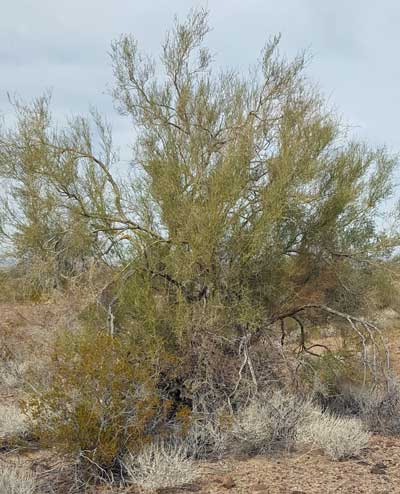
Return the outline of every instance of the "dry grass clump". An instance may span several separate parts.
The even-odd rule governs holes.
[[[32,474],[28,470],[8,465],[0,467],[0,494],[34,494],[36,491],[36,482]]]
[[[227,435],[226,429],[227,425],[226,414],[224,410],[219,415],[218,413],[204,417],[198,417],[192,416],[190,427],[184,437],[184,443],[189,457],[206,459],[207,458],[219,458],[223,457],[226,451]],[[225,427],[223,424],[225,421]]]
[[[369,434],[364,428],[362,422],[358,419],[337,416],[315,410],[297,431],[297,438],[299,442],[314,445],[320,448],[334,460],[340,460],[350,458],[358,455],[368,444]]]
[[[9,389],[13,389],[17,388],[22,387],[24,382],[23,377],[27,370],[32,364],[29,362],[24,361],[20,362],[13,360],[8,361],[0,361],[0,384],[1,384]]]
[[[281,392],[274,392],[269,395],[265,394],[254,399],[249,404],[238,411],[232,418],[232,423],[221,436],[220,451],[223,447],[225,453],[256,454],[266,454],[277,449],[289,449],[298,444],[312,444],[320,448],[335,461],[358,455],[368,444],[369,435],[360,419],[341,417],[323,412],[309,401]]]
[[[377,384],[363,386],[352,384],[345,385],[336,396],[332,397],[326,404],[330,412],[335,415],[344,416],[355,415],[360,418],[369,431],[387,435],[400,435],[400,384],[396,379],[390,378]]]
[[[358,455],[368,444],[369,434],[365,429],[361,420],[354,418],[342,417],[322,411],[317,405],[296,396],[277,391],[255,397],[249,404],[242,407],[233,415],[222,417],[219,422],[215,420],[205,420],[199,423],[193,422],[191,428],[184,440],[190,455],[202,458],[213,456],[221,457],[227,454],[268,454],[277,449],[290,449],[298,445],[311,444],[321,449],[334,460],[340,460]]]
[[[294,396],[286,395],[280,392],[276,392],[269,396],[265,395],[252,401],[249,405],[240,410],[233,420],[232,427],[227,434],[228,450],[235,453],[256,454],[265,454],[273,449],[290,448],[295,442],[297,429],[310,413],[311,404]]]
[[[137,485],[149,491],[153,492],[162,488],[172,488],[181,486],[192,482],[200,475],[194,463],[188,456],[186,447],[182,444],[175,443],[171,444],[160,441],[152,444],[146,447],[137,455],[128,454],[124,462],[124,466],[126,470],[129,482]]]
[[[15,436],[19,436],[27,432],[28,427],[26,417],[22,412],[19,407],[9,404],[11,405],[0,404],[0,440],[9,438]]]
[[[359,415],[369,430],[383,434],[392,435],[400,435],[400,385],[396,382],[389,382],[389,387],[385,389],[379,388],[353,391],[353,398],[356,402],[359,410]]]

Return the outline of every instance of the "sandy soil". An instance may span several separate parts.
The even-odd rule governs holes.
[[[362,457],[342,462],[333,462],[317,451],[286,455],[279,458],[254,458],[241,461],[233,460],[216,465],[205,465],[205,479],[198,492],[203,493],[219,493],[229,491],[233,493],[287,494],[314,493],[333,493],[354,494],[369,493],[373,494],[400,493],[400,440],[380,437],[373,437],[369,448]]]

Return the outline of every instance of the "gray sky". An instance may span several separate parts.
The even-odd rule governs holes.
[[[289,57],[307,47],[313,56],[308,72],[346,121],[354,125],[354,132],[373,143],[385,143],[393,150],[400,150],[400,137],[397,119],[400,114],[400,28],[400,2],[396,0],[280,0],[211,0],[205,1],[177,0],[3,0],[0,18],[0,112],[6,115],[9,110],[6,92],[15,92],[26,99],[40,94],[47,88],[52,88],[54,108],[57,115],[86,112],[90,104],[95,105],[112,120],[118,143],[127,144],[132,136],[128,121],[114,116],[111,98],[106,94],[106,86],[112,84],[112,75],[108,53],[111,40],[123,33],[134,33],[142,49],[156,54],[166,28],[170,26],[174,14],[184,16],[191,7],[208,5],[212,29],[208,44],[217,57],[217,63],[241,68],[254,63],[267,39],[278,32],[282,34],[281,51]]]

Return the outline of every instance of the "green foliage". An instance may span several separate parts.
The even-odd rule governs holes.
[[[257,66],[247,78],[232,71],[213,73],[211,55],[203,43],[208,32],[207,13],[201,10],[192,13],[184,23],[177,22],[163,44],[160,68],[140,51],[134,37],[123,37],[113,43],[111,53],[116,83],[114,95],[119,111],[132,119],[137,132],[133,173],[128,181],[114,173],[115,158],[110,128],[95,111],[90,118],[75,117],[64,128],[53,125],[47,95],[28,106],[16,101],[17,126],[2,131],[0,138],[0,173],[10,185],[15,202],[5,202],[5,226],[14,225],[7,231],[18,258],[51,256],[60,274],[67,277],[74,273],[74,260],[90,255],[132,261],[155,279],[163,277],[167,290],[193,303],[207,296],[231,310],[253,315],[255,325],[266,314],[294,303],[305,286],[318,288],[319,274],[328,269],[334,273],[344,265],[389,255],[399,238],[376,228],[380,205],[392,193],[392,175],[397,161],[382,148],[374,149],[348,139],[338,119],[325,108],[322,98],[304,77],[304,56],[287,61],[278,54],[278,37],[268,43]]]
[[[388,263],[384,266],[379,266],[372,270],[369,277],[366,281],[370,291],[369,296],[372,306],[378,309],[392,308],[397,311],[400,310],[399,287],[399,266],[394,263]]]
[[[49,109],[50,96],[46,95],[37,99],[29,106],[17,100],[13,102],[17,122],[14,129],[0,129],[0,176],[3,180],[4,188],[1,199],[0,224],[0,234],[6,248],[8,257],[12,257],[18,262],[18,275],[25,275],[25,281],[34,293],[48,292],[52,289],[63,287],[68,279],[79,274],[86,269],[89,259],[94,256],[98,256],[101,245],[97,234],[84,214],[88,191],[81,192],[79,172],[80,167],[75,156],[66,156],[68,146],[81,145],[91,149],[91,138],[88,120],[78,118],[71,121],[68,135],[61,132],[58,138],[58,154],[49,140],[54,131]],[[85,172],[93,194],[93,200],[103,192],[103,184],[93,171],[93,167],[89,165]],[[96,115],[99,132],[106,132]]]

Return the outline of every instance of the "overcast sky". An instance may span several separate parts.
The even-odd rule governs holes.
[[[399,90],[400,86],[400,0],[394,0],[279,0],[209,0],[208,2],[184,0],[2,0],[0,20],[0,112],[8,116],[7,91],[29,98],[40,94],[47,88],[52,88],[54,108],[57,115],[86,112],[91,103],[110,116],[119,142],[123,146],[132,136],[128,122],[112,115],[113,107],[106,90],[113,82],[108,52],[111,40],[123,33],[133,33],[144,50],[157,53],[166,28],[170,25],[175,13],[183,18],[191,7],[209,6],[212,30],[208,45],[217,56],[217,62],[241,69],[255,62],[266,40],[276,33],[282,33],[281,51],[290,57],[306,47],[313,56],[308,72],[346,121],[354,126],[354,131],[370,142],[385,143],[393,150],[400,151],[400,139],[398,121],[400,110]]]

